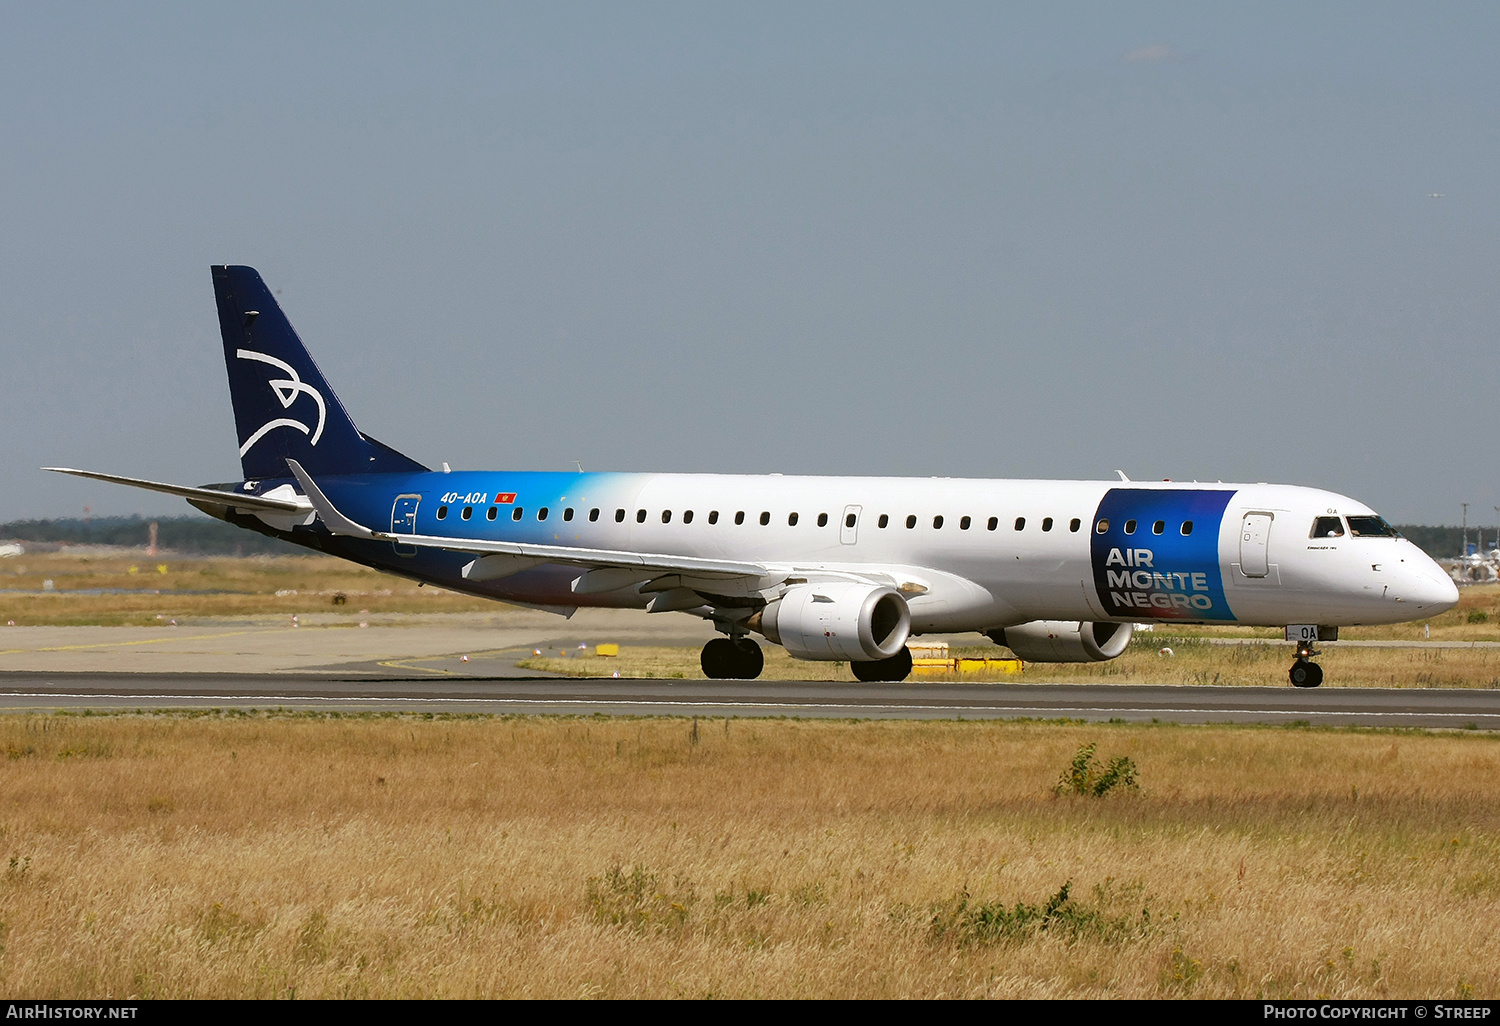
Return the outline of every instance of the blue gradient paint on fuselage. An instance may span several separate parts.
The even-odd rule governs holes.
[[[622,538],[634,524],[633,499],[648,476],[615,472],[598,473],[511,471],[428,472],[331,475],[321,481],[326,490],[352,517],[381,531],[393,530],[393,508],[403,496],[418,496],[416,533],[482,540],[498,540],[538,544],[568,544],[578,541],[573,529],[609,529]],[[271,530],[251,514],[236,514],[229,517],[235,524],[379,569],[487,597],[539,601],[563,601],[570,598],[567,582],[580,572],[574,568],[543,568],[500,581],[472,582],[462,577],[461,568],[475,558],[475,554],[331,535],[321,523],[291,531]],[[298,486],[293,478],[271,478],[252,481],[252,494],[265,494],[283,485]],[[630,507],[625,523],[615,523],[616,510]],[[546,580],[534,597],[526,593],[529,585]],[[591,524],[587,518],[594,507],[600,510],[599,520]],[[487,518],[490,507],[497,509],[494,521]],[[466,521],[462,515],[466,505],[472,513]],[[226,491],[241,491],[244,485],[227,487]],[[563,519],[571,506],[573,519]],[[496,501],[512,494],[510,502]],[[442,519],[436,513],[446,505]],[[546,520],[537,517],[546,508]]]
[[[1096,515],[1091,554],[1095,585],[1102,606],[1109,616],[1142,620],[1181,620],[1232,621],[1236,619],[1225,598],[1219,558],[1219,535],[1224,512],[1234,492],[1226,489],[1152,489],[1111,489],[1102,499]],[[1156,524],[1163,526],[1160,534],[1155,533]]]
[[[322,486],[356,520],[383,530],[392,529],[393,506],[400,496],[421,496],[416,511],[415,533],[458,538],[491,539],[529,543],[559,543],[588,521],[590,510],[598,508],[600,522],[613,522],[616,509],[634,493],[631,481],[636,475],[608,473],[499,472],[460,471],[397,475],[329,476]]]

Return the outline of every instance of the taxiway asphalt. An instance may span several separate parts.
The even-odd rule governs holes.
[[[39,674],[23,671],[0,673],[0,711],[21,712],[258,708],[384,711],[455,714],[632,715],[886,719],[1072,719],[1096,721],[1347,725],[1500,730],[1500,691],[1249,688],[1242,687],[1033,684],[858,684],[764,681],[635,680],[519,677],[354,676],[343,674]]]
[[[546,613],[510,611],[494,615],[405,618],[358,629],[341,620],[214,622],[163,628],[11,628],[0,630],[0,712],[259,708],[551,715],[781,716],[892,719],[987,719],[1030,718],[1136,722],[1306,724],[1500,730],[1500,690],[1385,689],[992,683],[926,683],[872,684],[819,682],[589,679],[544,676],[515,666],[537,648],[566,654],[582,644],[608,640],[631,644],[697,645],[713,634],[677,620],[602,612],[564,623]]]

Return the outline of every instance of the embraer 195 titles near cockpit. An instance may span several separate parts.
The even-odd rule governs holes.
[[[1336,637],[1338,626],[1402,622],[1443,612],[1457,603],[1456,586],[1432,560],[1360,501],[1313,488],[1264,485],[994,480],[432,470],[357,430],[255,269],[237,265],[212,268],[244,481],[194,488],[63,468],[48,469],[173,494],[226,522],[419,581],[568,615],[581,606],[631,607],[654,613],[677,611],[708,619],[725,635],[704,646],[701,667],[711,678],[755,678],[764,665],[756,634],[803,660],[849,661],[861,681],[901,680],[910,672],[909,637],[926,633],[979,632],[1029,661],[1092,662],[1120,656],[1139,622],[1282,626],[1297,645],[1290,681],[1310,688],[1322,682],[1312,643]]]

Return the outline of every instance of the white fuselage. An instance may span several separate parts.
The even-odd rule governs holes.
[[[1404,538],[1352,534],[1345,517],[1375,518],[1370,508],[1343,495],[1293,485],[640,474],[549,474],[462,472],[422,477],[419,531],[637,552],[732,560],[887,578],[907,596],[914,632],[981,630],[1039,620],[1347,625],[1401,622],[1439,613],[1458,601],[1453,582],[1426,554]],[[573,590],[574,570],[541,567],[494,583],[497,597],[558,606],[643,606],[652,598],[633,587],[582,595]],[[1318,517],[1339,519],[1340,535],[1313,537]],[[432,519],[437,504],[453,508],[440,524]],[[498,501],[501,514],[491,521],[485,511]]]

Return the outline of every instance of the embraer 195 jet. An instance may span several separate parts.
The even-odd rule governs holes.
[[[1102,482],[673,474],[432,470],[358,430],[256,271],[239,265],[212,268],[244,481],[194,488],[63,468],[48,469],[172,494],[229,523],[418,581],[568,615],[581,605],[679,611],[710,620],[723,635],[702,649],[702,668],[709,678],[756,678],[764,665],[756,634],[803,660],[849,661],[860,681],[902,680],[912,667],[907,639],[925,633],[980,632],[1025,660],[1069,662],[1108,660],[1122,654],[1137,623],[1283,626],[1298,648],[1289,676],[1295,686],[1316,687],[1323,678],[1312,643],[1336,637],[1338,626],[1393,623],[1433,616],[1457,604],[1457,588],[1440,567],[1363,503],[1325,490],[1279,485]]]

